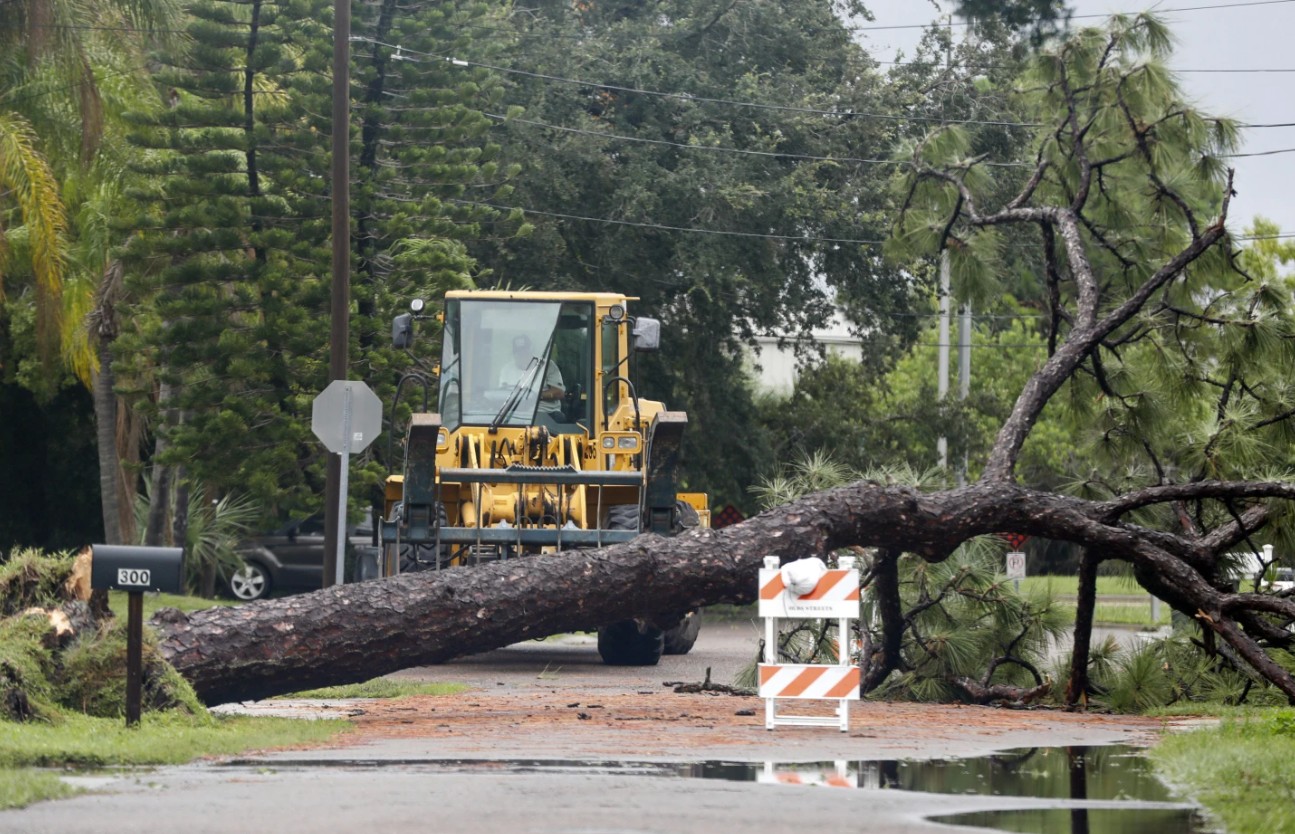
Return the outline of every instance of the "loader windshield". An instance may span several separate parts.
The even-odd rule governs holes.
[[[588,423],[586,406],[591,370],[593,305],[550,301],[452,299],[447,303],[439,403],[443,424],[451,430],[461,425],[506,426],[544,425],[556,433],[580,432]]]

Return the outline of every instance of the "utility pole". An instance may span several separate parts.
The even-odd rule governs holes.
[[[971,304],[963,304],[960,317],[959,338],[959,399],[964,405],[969,395],[971,364],[972,319]],[[968,451],[964,442],[962,458],[959,465],[957,484],[964,487],[967,481],[968,459]]]
[[[348,379],[349,317],[350,296],[349,263],[350,254],[349,179],[349,63],[351,24],[350,0],[334,0],[334,39],[333,50],[331,166],[332,225],[331,232],[332,242],[330,356],[330,381]],[[323,587],[332,585],[338,569],[337,544],[345,534],[345,529],[340,529],[336,513],[332,509],[346,498],[341,494],[342,470],[346,456],[329,454],[326,474],[325,497],[325,533]]]
[[[938,329],[938,358],[937,387],[938,401],[942,407],[946,402],[949,384],[949,369],[951,329],[951,286],[949,256],[947,248],[947,241],[943,241],[940,256],[939,277],[940,291]],[[948,437],[942,433],[937,440],[937,451],[938,465],[942,471],[948,468]],[[946,70],[951,69],[952,16],[948,16],[948,40],[946,44]]]
[[[938,401],[943,405],[947,397],[949,385],[949,375],[951,308],[951,287],[949,258],[947,249],[941,252],[939,273],[940,289],[938,332],[938,360],[937,385]],[[948,440],[942,433],[937,440],[938,465],[943,470],[948,468]]]

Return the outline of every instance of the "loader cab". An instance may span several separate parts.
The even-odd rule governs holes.
[[[450,432],[462,426],[507,427],[545,426],[553,434],[588,434],[594,424],[597,402],[589,396],[593,386],[597,325],[595,305],[587,301],[470,297],[446,299],[440,383],[440,411],[443,424]]]

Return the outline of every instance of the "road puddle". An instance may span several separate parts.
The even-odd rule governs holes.
[[[1033,834],[1206,834],[1213,830],[1196,810],[1188,808],[1121,808],[1096,809],[1085,808],[1005,810],[930,817],[932,821],[949,825],[968,826],[999,831]]]
[[[614,760],[522,759],[275,759],[275,767],[289,768],[396,769],[430,772],[535,774],[540,773],[622,775],[687,778],[876,789],[1018,797],[1170,803],[1177,801],[1154,775],[1149,761],[1135,748],[1124,746],[1031,748],[961,759],[832,761],[801,763],[708,761],[676,762]],[[266,761],[228,760],[227,766],[265,766]]]
[[[523,759],[291,759],[226,761],[225,766],[280,770],[318,768],[491,775],[598,775],[701,779],[845,789],[890,790],[1057,801],[1062,807],[983,811],[929,817],[933,822],[1003,831],[1042,834],[1203,834],[1211,830],[1196,808],[1176,797],[1156,778],[1149,760],[1136,748],[1122,746],[1023,749],[964,759],[831,761],[802,763],[708,761],[678,762],[619,760]]]

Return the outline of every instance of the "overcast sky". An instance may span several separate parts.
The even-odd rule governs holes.
[[[1232,117],[1249,124],[1295,123],[1295,50],[1290,41],[1295,29],[1295,0],[1269,0],[1261,5],[1245,0],[1163,0],[1157,4],[1139,0],[1068,0],[1076,15],[1073,26],[1101,24],[1101,18],[1081,18],[1077,16],[1156,10],[1170,26],[1177,42],[1172,64],[1187,95],[1207,113]],[[1236,196],[1231,206],[1229,227],[1239,235],[1257,214],[1277,222],[1284,233],[1295,233],[1295,152],[1234,159]],[[927,23],[940,14],[931,0],[864,0],[877,19],[872,25],[861,21],[860,26],[890,26]],[[922,31],[913,29],[871,30],[860,35],[878,60],[892,60],[899,49],[911,55]],[[1295,128],[1255,128],[1244,130],[1242,153],[1253,153],[1295,147]],[[1256,70],[1288,70],[1284,72],[1203,72],[1199,70]]]

